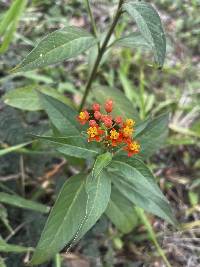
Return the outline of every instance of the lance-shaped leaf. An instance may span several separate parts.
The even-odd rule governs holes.
[[[168,134],[168,118],[169,118],[168,114],[161,114],[161,115],[149,121],[145,128],[137,134],[137,140],[139,140],[141,147],[141,151],[139,155],[144,156],[142,157],[147,158],[149,157],[159,150],[165,142]]]
[[[23,110],[27,110],[31,111],[42,110],[43,108],[38,94],[37,91],[39,91],[56,99],[71,107],[73,107],[72,101],[58,92],[54,89],[50,87],[43,87],[36,85],[32,85],[30,86],[29,86],[18,88],[14,90],[10,91],[3,96],[4,102],[9,105]]]
[[[0,203],[3,203],[15,206],[21,208],[37,211],[42,213],[46,213],[49,211],[49,207],[31,200],[28,200],[22,197],[15,195],[7,194],[9,193],[0,192]]]
[[[110,198],[111,186],[111,181],[106,172],[103,170],[95,176],[90,174],[86,177],[83,175],[72,176],[63,186],[54,206],[50,214],[30,264],[35,265],[43,263],[51,258],[64,247],[71,243],[70,248],[95,224],[107,207]],[[100,168],[96,165],[98,170]]]
[[[137,32],[134,32],[115,41],[113,45],[116,46],[118,46],[130,48],[136,48],[149,51],[150,50],[152,50],[152,48],[151,46],[141,34]]]
[[[92,46],[96,44],[97,40],[90,34],[86,31],[76,27],[72,26],[70,27],[66,27],[62,29],[53,32],[48,35],[38,43],[38,44],[27,56],[13,71],[27,71],[57,63],[58,63],[76,56],[80,54],[88,49]]]
[[[153,180],[152,174],[144,164],[140,164],[137,160],[132,162],[128,161],[123,157],[119,157],[117,160],[113,160],[109,166],[114,174],[109,173],[110,177],[111,177],[114,184],[121,193],[133,203],[138,206],[149,212],[154,214],[166,220],[171,224],[175,224],[176,222],[172,213],[169,203],[165,197],[159,189],[157,185]],[[125,159],[126,161],[122,161]]]
[[[133,228],[137,225],[138,221],[138,218],[133,205],[127,198],[122,195],[118,189],[114,186],[112,188],[111,197],[107,208],[105,213],[114,225],[123,233],[128,233],[133,230]]]
[[[9,253],[9,252],[12,253],[24,253],[28,251],[32,250],[34,249],[22,246],[11,244],[9,244],[0,237],[0,252]]]
[[[88,158],[96,156],[98,153],[97,151],[89,147],[87,143],[85,141],[81,136],[63,137],[60,137],[44,136],[34,135],[34,137],[48,142],[55,147],[56,150],[65,155],[74,157],[88,159]]]
[[[155,59],[159,66],[163,66],[164,61],[166,52],[166,40],[161,21],[159,16],[157,12],[153,7],[152,5],[143,1],[131,1],[123,4],[123,8],[135,21],[138,27],[138,28],[142,35],[149,44],[153,50],[154,51]]]
[[[75,240],[74,241],[78,240],[83,237],[83,236],[97,221],[104,212],[106,209],[110,198],[111,190],[111,181],[106,171],[102,170],[97,176],[91,175],[88,176],[86,182],[86,191],[87,195],[86,212],[85,217],[79,232],[78,232]],[[98,166],[97,169],[99,170]],[[99,172],[94,172],[97,173]]]
[[[48,95],[38,92],[41,102],[42,105],[48,115],[50,120],[52,123],[62,135],[69,136],[76,135],[80,135],[79,126],[79,125],[76,119],[77,113],[76,111],[67,105],[52,97]]]
[[[52,209],[49,216],[43,231],[39,242],[37,246],[31,262],[32,265],[36,265],[48,260],[51,258],[71,241],[76,234],[85,215],[85,205],[87,200],[87,196],[85,190],[85,175],[78,175],[72,177],[66,181],[61,190],[55,204]]]

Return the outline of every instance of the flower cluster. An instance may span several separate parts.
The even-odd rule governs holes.
[[[129,157],[135,154],[138,154],[140,150],[140,144],[135,140],[133,140],[135,121],[132,119],[126,119],[124,122],[121,116],[114,117],[112,116],[113,104],[113,100],[106,100],[104,107],[104,113],[102,113],[101,107],[98,103],[94,103],[91,110],[85,110],[81,111],[77,117],[78,121],[84,126],[87,122],[89,125],[87,132],[88,138],[88,142],[94,141],[98,142],[102,142],[102,143],[106,148],[111,149],[118,146],[122,146],[124,150],[128,152]]]

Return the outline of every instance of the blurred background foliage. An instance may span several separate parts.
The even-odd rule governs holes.
[[[118,48],[108,52],[104,58],[94,88],[103,85],[120,89],[137,108],[142,119],[146,119],[151,115],[157,115],[165,111],[170,111],[169,134],[165,147],[154,155],[148,163],[156,175],[161,188],[167,196],[182,227],[181,231],[173,232],[168,225],[157,218],[145,215],[141,210],[133,210],[132,226],[129,232],[117,230],[104,216],[98,223],[72,250],[70,254],[62,253],[56,256],[55,260],[41,266],[85,266],[170,266],[179,267],[186,266],[195,267],[200,266],[200,162],[200,45],[200,0],[155,0],[150,2],[155,5],[159,12],[167,35],[167,56],[163,71],[154,68],[149,54],[138,49]],[[16,267],[23,266],[28,262],[32,248],[38,240],[46,218],[46,211],[39,206],[32,208],[30,203],[23,202],[24,198],[51,206],[61,186],[67,177],[80,171],[80,163],[70,159],[59,158],[55,153],[39,143],[29,144],[25,147],[30,139],[28,133],[42,133],[48,130],[47,116],[36,108],[30,112],[30,106],[34,97],[31,93],[31,88],[55,89],[64,98],[68,95],[77,105],[80,101],[87,76],[94,61],[95,51],[91,50],[87,55],[83,55],[59,65],[25,73],[11,74],[10,70],[15,67],[45,34],[66,25],[73,25],[91,30],[85,3],[80,0],[43,0],[19,1],[17,10],[10,0],[0,0],[0,149],[0,253],[0,266]],[[90,1],[100,33],[105,31],[112,17],[117,1]],[[30,86],[30,94],[18,102],[16,94],[12,95],[15,89]],[[123,20],[117,27],[115,32],[116,36],[124,35],[129,27],[137,27]],[[16,197],[7,204],[4,193],[9,193]],[[6,102],[16,107],[23,105],[23,111],[5,104]],[[18,244],[17,248],[7,244]],[[18,196],[25,197],[17,201]]]

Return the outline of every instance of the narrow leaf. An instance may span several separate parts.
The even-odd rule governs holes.
[[[21,208],[37,211],[43,213],[47,213],[49,211],[49,207],[46,206],[42,204],[29,200],[23,198],[19,196],[15,195],[7,194],[9,193],[0,192],[0,202],[3,203],[15,206]]]
[[[152,177],[148,177],[148,173],[151,174],[147,167],[144,165],[139,166],[139,162],[138,161],[136,167],[128,162],[121,161],[124,159],[120,157],[117,161],[113,160],[109,167],[114,169],[114,175],[109,174],[113,177],[112,181],[121,193],[136,205],[142,208],[147,211],[152,213],[166,220],[170,223],[175,224],[176,222],[172,213],[169,203],[162,193],[159,189],[156,183],[154,183]]]
[[[40,93],[38,92],[41,102],[41,103],[43,107],[47,113],[51,122],[59,131],[62,135],[69,136],[76,135],[80,135],[79,126],[77,121],[76,120],[77,113],[75,110],[61,102],[54,98],[45,94]]]
[[[85,192],[85,175],[76,175],[67,180],[63,186],[60,192],[55,204],[52,209],[45,226],[43,231],[39,242],[37,246],[31,262],[32,265],[37,265],[52,258],[52,257],[70,242],[76,234],[85,215],[85,204],[87,200],[87,196]]]
[[[83,29],[72,26],[70,27],[66,27],[62,29],[53,32],[48,35],[38,43],[38,44],[27,56],[13,71],[27,71],[57,63],[77,56],[92,46],[96,44],[97,40],[90,34]]]
[[[12,152],[14,152],[26,146],[32,142],[27,142],[25,143],[24,143],[13,146],[6,148],[0,149],[0,157]]]
[[[35,137],[44,140],[48,142],[55,147],[56,150],[65,155],[71,156],[74,157],[88,159],[88,158],[96,156],[98,153],[97,151],[92,149],[88,147],[84,139],[85,138],[83,138],[79,136],[66,137],[59,137],[43,136],[39,136],[35,135]]]
[[[143,1],[129,1],[131,2],[124,3],[123,6],[124,10],[135,20],[139,30],[154,52],[156,62],[162,67],[164,62],[166,51],[166,40],[164,32],[160,18],[157,12],[153,7],[152,5]]]
[[[0,236],[0,252],[9,253],[7,252],[16,253],[23,253],[29,251],[34,249],[25,247],[12,244],[10,244],[6,243]]]
[[[148,158],[149,157],[159,150],[165,142],[168,134],[168,114],[163,114],[151,120],[145,128],[137,135],[137,139],[138,139],[141,145],[141,150],[140,155],[144,157],[144,158]]]

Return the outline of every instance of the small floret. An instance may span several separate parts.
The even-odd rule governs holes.
[[[78,116],[77,118],[81,125],[82,123],[82,125],[86,124],[89,119],[90,116],[89,115],[88,111],[84,110],[86,111],[81,111]]]
[[[88,142],[95,141],[100,142],[101,140],[101,135],[105,132],[102,130],[97,126],[92,126],[94,127],[89,127],[87,131],[88,137]]]
[[[127,138],[131,137],[133,133],[133,128],[131,128],[127,126],[123,128],[122,132],[124,137]]]
[[[126,119],[125,124],[127,126],[131,128],[135,125],[135,121],[131,119]]]
[[[131,143],[130,141],[126,147],[124,147],[124,151],[125,149],[128,153],[128,157],[130,157],[135,154],[138,154],[140,151],[140,144],[136,141],[131,141]]]

